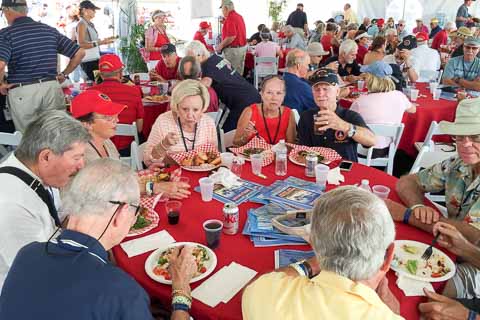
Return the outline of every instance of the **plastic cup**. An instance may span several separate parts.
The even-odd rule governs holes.
[[[239,177],[241,177],[242,170],[244,162],[244,159],[241,157],[233,157],[232,162],[231,168],[230,169],[232,172],[233,173]]]
[[[80,91],[81,88],[80,83],[73,83],[73,88],[78,91]]]
[[[229,152],[225,152],[220,154],[222,165],[226,166],[227,168],[231,169],[232,165],[233,157],[234,159],[234,154]]]
[[[433,93],[433,100],[439,100],[441,95],[442,91],[441,89],[435,89],[435,91]]]
[[[252,169],[253,174],[258,176],[259,175],[261,174],[263,158],[263,155],[261,154],[251,154],[250,157]]]
[[[411,101],[416,101],[418,97],[419,91],[418,89],[411,88],[410,91],[410,97]]]
[[[435,81],[432,82],[431,81],[429,85],[431,94],[434,94],[435,90],[437,90],[437,88],[439,84]]]
[[[146,86],[142,86],[141,89],[143,94],[145,95],[149,95],[151,91],[151,88]]]
[[[160,95],[164,95],[168,93],[168,86],[169,88],[168,82],[162,82],[158,84],[158,88],[159,92]]]
[[[212,179],[205,177],[200,179],[199,180],[202,201],[207,202],[211,201],[213,197],[213,191],[214,183]]]
[[[165,204],[166,211],[167,213],[168,223],[172,225],[174,225],[178,224],[180,217],[180,210],[182,205],[183,204],[179,201],[171,200],[173,201],[167,201]]]
[[[325,132],[318,129],[323,125],[317,124],[318,118],[319,120],[321,116],[317,114],[314,114],[313,118],[314,124],[313,123],[314,131],[314,135],[323,135],[324,133]]]
[[[386,186],[382,185],[376,185],[372,187],[372,192],[376,195],[383,200],[387,199],[390,192],[390,188]]]
[[[214,249],[218,247],[220,243],[220,237],[222,232],[221,232],[223,228],[223,224],[220,220],[216,220],[215,219],[211,220],[208,220],[203,223],[203,228],[205,232],[206,241],[207,245],[209,248]]]
[[[359,91],[363,91],[365,85],[365,81],[363,80],[358,80],[357,85]]]
[[[327,177],[329,171],[329,167],[323,164],[317,164],[315,167],[315,171],[316,183],[320,186],[324,188],[326,187]]]

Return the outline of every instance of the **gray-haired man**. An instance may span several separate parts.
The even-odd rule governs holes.
[[[316,257],[303,262],[293,264],[262,276],[244,290],[242,302],[243,318],[247,320],[258,319],[364,319],[373,320],[400,319],[398,302],[389,290],[385,275],[393,258],[395,231],[394,223],[384,202],[372,194],[352,186],[335,188],[319,198],[313,210],[310,240]]]
[[[0,253],[0,288],[14,258],[20,248],[29,243],[36,241],[46,241],[60,222],[53,200],[53,188],[63,188],[84,165],[83,157],[86,143],[90,140],[90,136],[82,124],[62,111],[47,111],[29,125],[17,150],[6,159],[0,166],[0,206],[2,210],[0,217],[0,242],[2,246]]]

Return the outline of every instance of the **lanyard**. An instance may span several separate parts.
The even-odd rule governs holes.
[[[104,158],[103,157],[99,151],[91,141],[89,141],[90,146],[94,149],[99,156],[100,158]],[[102,145],[104,150],[107,155],[107,159],[109,156],[109,154],[106,148],[105,149],[105,145]]]
[[[270,144],[274,144],[277,139],[279,131],[281,124],[281,117],[282,115],[280,106],[278,109],[279,113],[278,119],[278,123],[274,138],[273,140],[272,140],[268,127],[266,120],[265,114],[264,112],[263,103],[261,103],[262,116],[264,124]]]
[[[191,140],[185,137],[184,134],[182,126],[180,120],[179,116],[178,119],[178,124],[180,129],[181,135],[185,150],[187,152],[189,151],[187,146],[186,141],[187,140],[192,142],[192,150],[194,150],[195,146],[196,137],[198,125],[198,123],[195,124],[194,138]]]

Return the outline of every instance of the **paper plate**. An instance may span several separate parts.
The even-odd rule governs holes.
[[[211,274],[214,270],[217,264],[217,258],[215,253],[209,248],[204,245],[198,243],[192,242],[180,242],[161,247],[150,254],[145,263],[145,270],[148,276],[154,280],[160,283],[167,284],[172,284],[172,280],[166,280],[162,275],[156,275],[153,271],[161,254],[168,249],[171,248],[184,245],[187,246],[199,246],[206,249],[209,259],[205,262],[205,266],[207,270],[203,273],[199,275],[192,278],[190,282],[191,283],[199,281],[205,278]]]

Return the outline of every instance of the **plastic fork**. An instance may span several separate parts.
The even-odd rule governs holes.
[[[423,260],[428,261],[432,255],[433,253],[433,246],[437,241],[440,235],[440,233],[439,231],[432,241],[431,245],[427,248],[421,257]]]

